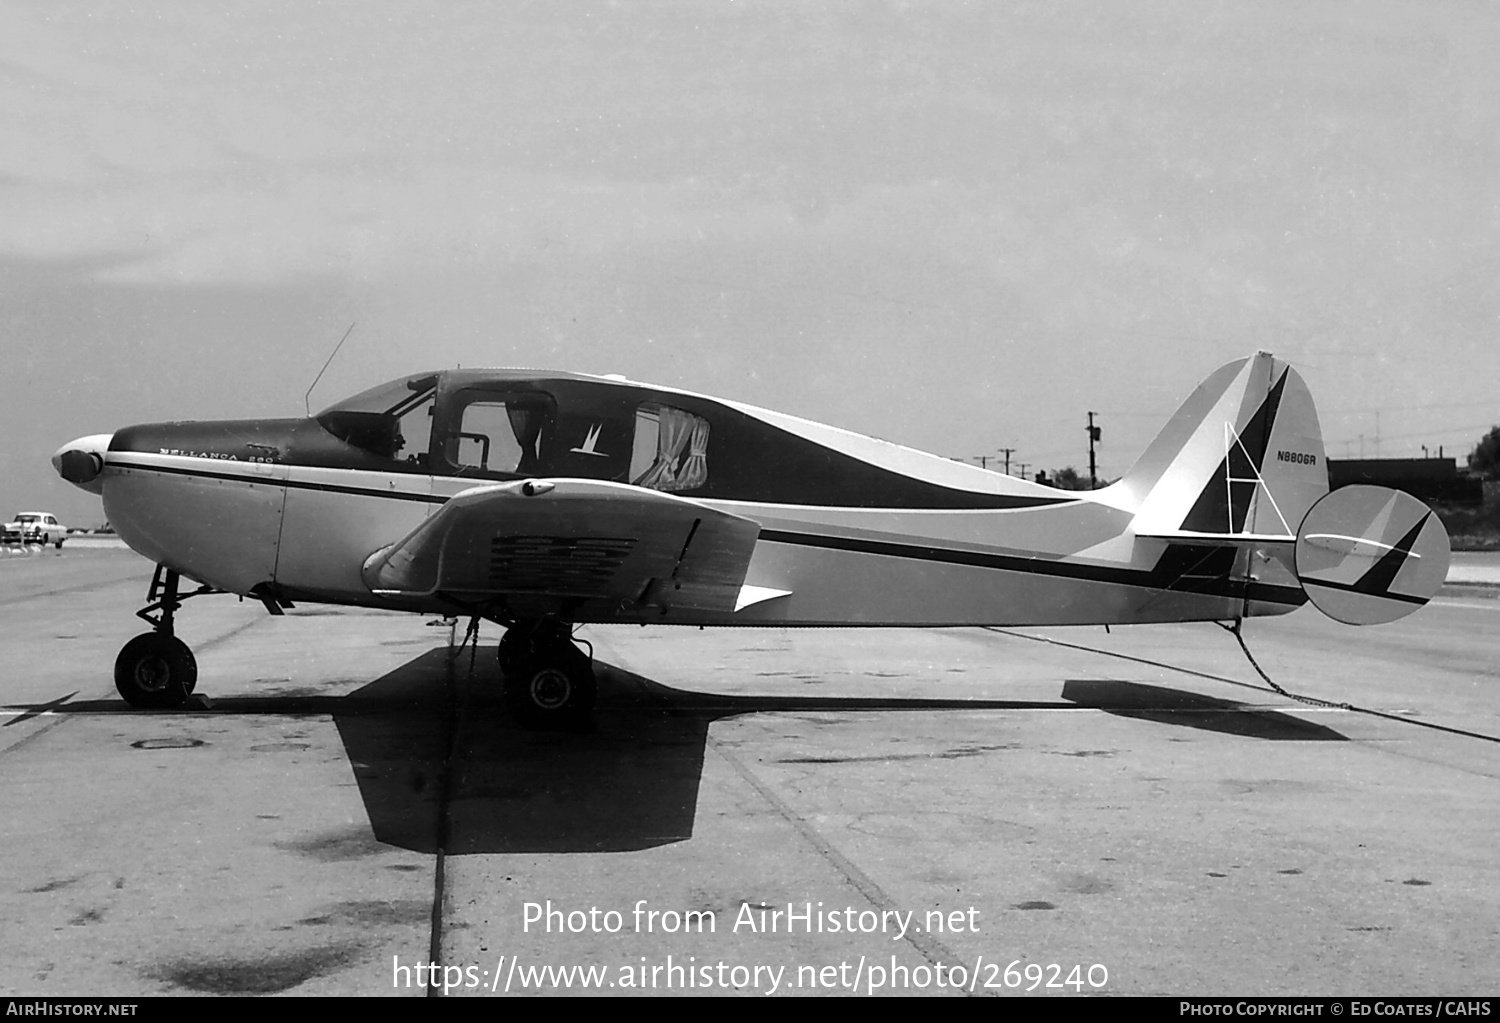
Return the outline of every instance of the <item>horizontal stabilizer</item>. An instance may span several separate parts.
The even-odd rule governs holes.
[[[1225,533],[1179,530],[1161,530],[1148,533],[1136,532],[1136,536],[1141,538],[1190,543],[1200,546],[1233,546],[1245,543],[1268,544],[1293,544],[1299,539],[1294,535],[1278,533]]]
[[[1331,551],[1340,555],[1355,555],[1367,557],[1377,557],[1391,551],[1400,550],[1398,546],[1377,541],[1370,538],[1331,533],[1311,533],[1300,538],[1311,547]],[[1407,556],[1420,560],[1423,555],[1411,550]]]

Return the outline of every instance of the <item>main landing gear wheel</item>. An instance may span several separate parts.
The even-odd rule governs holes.
[[[133,707],[158,709],[176,707],[183,703],[196,686],[197,668],[195,659],[190,649],[177,637],[158,632],[150,632],[136,636],[122,648],[115,665],[115,684],[121,696]]]
[[[498,646],[498,658],[502,674],[508,676],[520,666],[520,661],[529,654],[531,644],[528,637],[518,628],[509,628],[503,635]]]
[[[597,686],[590,659],[563,633],[529,635],[513,627],[500,642],[499,655],[507,702],[519,718],[531,724],[550,726],[570,724],[587,717],[596,702]]]

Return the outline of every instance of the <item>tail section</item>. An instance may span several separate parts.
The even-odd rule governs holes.
[[[1443,584],[1449,561],[1449,542],[1442,524],[1428,506],[1408,494],[1382,487],[1347,487],[1330,494],[1324,446],[1312,398],[1301,376],[1286,363],[1262,352],[1217,370],[1189,398],[1128,474],[1115,485],[1117,507],[1136,508],[1130,531],[1138,538],[1177,544],[1259,550],[1266,556],[1265,571],[1279,562],[1281,578],[1299,583],[1312,603],[1330,617],[1354,625],[1392,621],[1424,605]],[[1259,581],[1262,568],[1236,557],[1237,567],[1223,566],[1229,579],[1251,584]]]
[[[1262,352],[1219,369],[1194,392],[1126,476],[1116,484],[1122,496],[1137,508],[1131,530],[1138,536],[1211,542],[1253,540],[1292,542],[1306,512],[1328,491],[1328,474],[1320,427],[1310,392],[1299,374],[1286,363]]]

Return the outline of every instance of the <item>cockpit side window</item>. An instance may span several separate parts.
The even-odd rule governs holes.
[[[646,403],[637,408],[635,440],[629,479],[635,485],[668,492],[685,491],[703,487],[708,481],[708,448],[710,425],[706,419],[681,409],[656,403]]]
[[[537,475],[543,472],[542,452],[551,432],[555,416],[554,403],[550,396],[539,392],[507,393],[474,391],[463,393],[461,409],[443,441],[443,460],[459,475]]]

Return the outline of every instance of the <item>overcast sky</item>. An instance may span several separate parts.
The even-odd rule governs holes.
[[[765,405],[955,457],[1012,448],[1033,467],[1086,466],[1085,411],[1102,412],[1101,471],[1120,475],[1190,390],[1220,364],[1265,347],[1298,363],[1319,403],[1330,454],[1405,455],[1442,444],[1461,456],[1500,414],[1500,13],[1488,2],[787,3],[190,3],[0,3],[0,513],[47,508],[85,525],[101,519],[98,501],[53,477],[46,458],[69,438],[146,420],[302,415],[304,392],[345,329],[358,324],[311,398],[313,408],[402,373],[462,363],[614,373]]]

